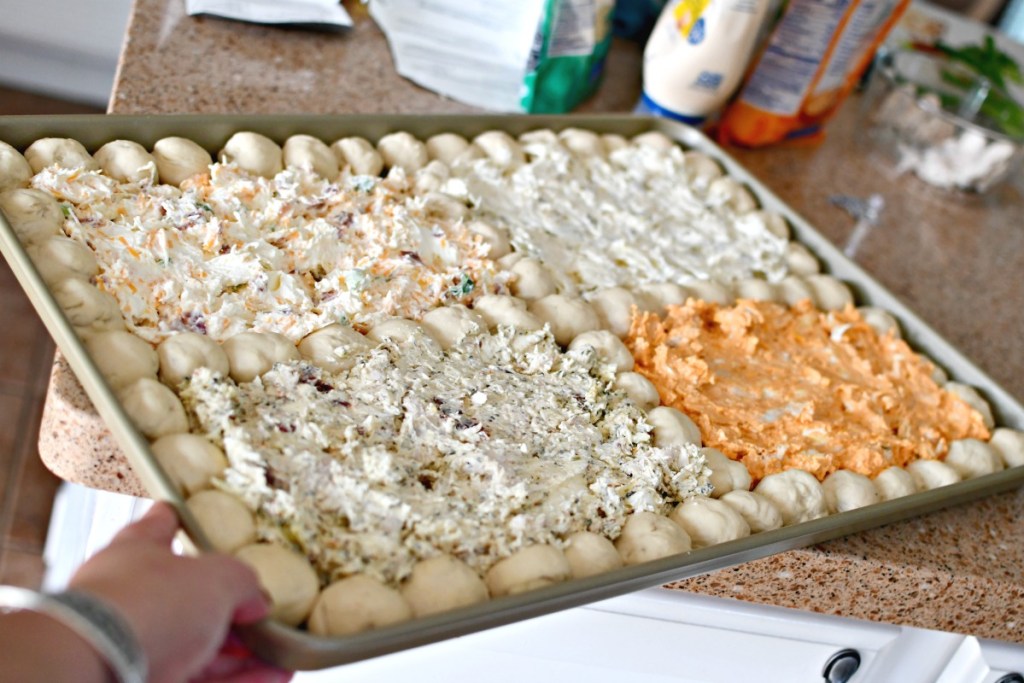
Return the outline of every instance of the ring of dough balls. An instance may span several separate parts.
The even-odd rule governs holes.
[[[68,279],[60,282],[51,289],[57,302],[63,310],[69,321],[82,336],[107,330],[124,329],[124,321],[117,300],[111,295],[98,289],[87,281],[75,279]]]
[[[167,337],[157,346],[157,354],[159,361],[159,378],[169,387],[176,389],[198,369],[204,367],[223,376],[230,374],[230,363],[227,353],[218,343],[206,335],[185,331]]]
[[[714,303],[720,306],[728,306],[734,304],[735,298],[729,286],[723,283],[712,281],[690,281],[685,286],[688,291],[688,296],[703,301]]]
[[[564,555],[569,564],[571,572],[573,578],[583,578],[608,572],[623,567],[623,561],[612,542],[603,536],[592,532],[582,531],[570,535],[566,540]]]
[[[669,518],[683,529],[691,539],[692,548],[697,549],[749,536],[751,532],[750,526],[739,512],[720,500],[700,496],[687,499],[670,511]]]
[[[953,440],[949,446],[948,452],[944,459],[945,463],[953,468],[964,479],[970,479],[1000,471],[1004,469],[1004,464],[1002,459],[996,451],[988,443],[972,438]]]
[[[572,298],[558,294],[552,294],[529,303],[529,310],[543,322],[549,326],[556,341],[559,345],[565,347],[575,338],[585,332],[599,329],[600,325],[597,315],[591,306],[581,299]]]
[[[173,391],[156,380],[143,377],[121,389],[117,395],[120,402],[126,413],[142,434],[152,441],[166,435],[188,431],[189,425],[183,405]]]
[[[957,483],[962,479],[955,469],[941,461],[935,460],[917,460],[908,464],[906,468],[913,478],[915,486],[918,491],[924,491],[939,488]]]
[[[821,485],[815,477],[804,470],[792,469],[778,473],[769,474],[759,482],[754,491],[768,499],[779,510],[785,526],[791,525],[824,517],[828,514],[824,491]]]
[[[660,447],[689,444],[700,447],[702,443],[702,437],[699,427],[685,414],[672,406],[659,406],[654,408],[647,413],[647,421],[654,427],[653,438],[655,446]]]
[[[190,496],[198,492],[209,488],[213,478],[221,474],[228,467],[228,461],[221,449],[204,437],[188,432],[164,435],[151,444],[151,449],[156,460],[173,484],[184,494]]]
[[[479,220],[473,220],[466,226],[471,233],[480,237],[482,243],[488,247],[486,257],[493,260],[497,260],[511,253],[511,244],[507,229],[496,227],[489,223]]]
[[[283,166],[300,168],[308,170],[327,180],[332,182],[338,178],[340,171],[338,161],[330,147],[321,140],[311,135],[300,134],[291,136],[285,140],[282,150]]]
[[[612,153],[629,146],[629,142],[624,136],[617,134],[609,133],[600,135],[601,141],[607,155],[611,155]]]
[[[234,163],[243,170],[255,175],[271,179],[283,170],[283,152],[280,146],[269,138],[261,134],[249,131],[240,131],[230,137],[218,155],[219,160],[224,163]]]
[[[661,151],[667,151],[677,147],[675,141],[660,131],[648,131],[637,135],[632,138],[633,144]]]
[[[783,527],[783,518],[777,507],[766,497],[753,491],[743,490],[734,490],[722,495],[719,499],[740,514],[747,523],[752,533],[759,533]]]
[[[38,173],[45,168],[55,165],[65,169],[74,169],[95,170],[99,167],[96,161],[79,141],[69,138],[44,138],[34,141],[26,150],[24,155],[34,174]]]
[[[959,382],[949,381],[944,384],[944,388],[953,393],[971,407],[981,414],[985,427],[990,430],[994,428],[995,424],[993,414],[990,405],[978,392],[974,387]]]
[[[857,309],[866,323],[871,327],[880,335],[892,334],[894,338],[898,339],[902,338],[901,330],[898,322],[890,313],[881,308],[870,306],[862,306]]]
[[[527,256],[516,261],[509,270],[515,276],[510,285],[512,293],[519,297],[528,301],[537,300],[556,293],[557,289],[557,281],[548,268],[537,259]]]
[[[789,275],[776,284],[776,291],[781,301],[790,306],[792,306],[803,300],[809,300],[813,302],[814,298],[814,292],[812,288],[804,278],[798,275]]]
[[[487,587],[483,580],[468,566],[449,555],[440,555],[417,563],[409,576],[400,587],[401,594],[410,605],[415,616],[420,617],[483,602],[489,599]]]
[[[186,500],[186,506],[195,518],[211,546],[219,552],[231,553],[256,541],[257,531],[254,517],[248,508],[236,497],[222,491],[211,489],[204,489],[193,494]]]
[[[873,483],[881,501],[891,500],[915,493],[917,489],[913,476],[906,470],[898,466],[891,466],[875,476]]]
[[[294,344],[283,335],[267,332],[243,332],[225,340],[221,347],[227,356],[230,368],[230,376],[237,382],[249,382],[268,371],[278,362],[286,362],[300,359],[300,355]]]
[[[752,480],[751,476],[745,465],[741,462],[733,460],[717,449],[709,447],[700,448],[701,453],[705,458],[706,464],[711,471],[711,475],[709,480],[712,485],[712,497],[717,498],[733,490],[749,490]]]
[[[54,236],[26,249],[42,279],[51,287],[65,279],[78,279],[88,282],[99,273],[99,265],[93,253],[86,247],[73,239],[62,236]]]
[[[571,566],[562,551],[550,545],[538,544],[524,547],[493,565],[485,574],[485,583],[491,596],[496,597],[517,594],[568,580],[572,575]]]
[[[709,204],[726,207],[736,214],[748,213],[757,209],[759,205],[756,199],[747,187],[731,176],[724,176],[714,179],[709,183],[707,191],[707,200]],[[685,158],[689,159],[690,155]]]
[[[408,174],[412,174],[427,164],[430,159],[425,144],[406,131],[400,131],[383,136],[377,143],[377,149],[386,168],[401,168]]]
[[[684,170],[690,182],[699,187],[707,187],[714,181],[725,174],[718,162],[706,154],[694,151],[687,151],[684,156]]]
[[[820,272],[820,264],[815,256],[805,246],[798,242],[794,241],[790,241],[787,246],[786,251],[786,262],[789,269],[793,274],[805,276],[816,274]]]
[[[1024,432],[1002,427],[994,430],[988,444],[996,451],[1006,467],[1015,467],[1024,465]]]
[[[93,335],[85,340],[85,345],[94,363],[112,388],[117,390],[143,378],[156,379],[159,366],[159,361],[157,353],[150,344],[133,334],[123,330],[108,330]]]
[[[465,138],[457,134],[448,132],[435,135],[426,140],[425,146],[430,159],[440,161],[448,166],[452,166],[467,149],[471,145]]]
[[[864,475],[850,470],[838,470],[829,474],[821,484],[824,491],[826,506],[830,513],[837,513],[855,509],[880,502],[880,498],[877,490],[871,479]]]
[[[380,176],[384,167],[384,162],[379,152],[365,139],[358,137],[347,137],[335,141],[331,147],[340,167],[348,167],[353,175]]]
[[[474,301],[474,309],[485,321],[489,329],[493,330],[500,326],[510,326],[516,329],[527,331],[535,331],[543,328],[544,323],[538,318],[528,311],[526,302],[518,297],[507,295],[485,295]]]
[[[322,590],[314,603],[307,625],[311,633],[324,636],[346,636],[407,621],[413,617],[412,609],[398,591],[364,575],[354,575],[334,582]]]
[[[429,310],[421,319],[421,324],[426,332],[437,341],[444,350],[448,350],[468,335],[477,334],[487,329],[487,324],[482,316],[462,304],[453,304]]]
[[[64,219],[60,204],[49,194],[40,190],[28,188],[17,188],[0,193],[0,207],[19,240],[26,246],[37,245],[61,233]]]
[[[649,411],[659,405],[661,400],[656,387],[644,375],[631,371],[618,373],[614,381],[613,388],[624,393],[642,410]]]
[[[526,162],[525,154],[519,143],[506,132],[498,130],[491,130],[477,135],[473,140],[473,144],[480,148],[495,165],[504,170],[512,169],[522,165]]]
[[[740,281],[734,284],[735,295],[737,299],[746,299],[756,301],[779,301],[779,296],[774,285],[764,280],[756,278],[748,278]]]
[[[779,238],[788,241],[791,237],[791,229],[789,223],[782,215],[777,212],[765,209],[759,209],[751,212],[751,215],[758,218],[764,226],[770,233]]]
[[[652,309],[660,316],[665,317],[668,306],[683,305],[691,296],[691,292],[683,286],[673,283],[656,283],[643,286],[638,290],[639,294],[653,304]]]
[[[151,183],[158,183],[158,169],[155,158],[141,145],[135,142],[127,140],[115,140],[105,144],[96,151],[94,158],[103,173],[112,178],[122,182],[140,182],[147,181]]]
[[[689,551],[691,547],[690,538],[680,526],[668,518],[649,511],[638,511],[629,516],[614,544],[625,565],[634,565]]]
[[[588,302],[597,315],[602,328],[609,330],[622,339],[629,333],[632,322],[634,308],[640,308],[636,296],[630,291],[622,287],[610,287],[599,290],[590,297]]]
[[[303,358],[330,372],[339,372],[350,369],[354,366],[358,354],[371,348],[370,342],[361,334],[350,327],[334,323],[309,334],[300,341],[297,347],[300,354]]]
[[[573,339],[567,347],[571,352],[586,347],[591,347],[602,362],[613,365],[617,373],[632,371],[635,363],[633,355],[618,336],[605,329],[584,332]]]
[[[823,311],[830,311],[841,310],[855,302],[852,292],[846,284],[831,276],[822,274],[807,275],[807,281],[813,292],[813,300],[817,308]]]
[[[258,543],[245,546],[235,552],[236,557],[250,566],[256,573],[261,585],[269,595],[272,605],[270,616],[288,625],[297,626],[307,618],[319,593],[319,581],[313,568],[305,557],[293,551],[277,545]]]
[[[603,156],[605,153],[605,148],[599,135],[589,130],[571,127],[562,130],[558,134],[558,138],[565,147],[577,155],[586,156]]]
[[[405,318],[395,317],[383,321],[371,327],[367,333],[367,337],[377,343],[388,341],[400,344],[416,339],[420,343],[425,344],[433,349],[435,353],[439,354],[443,351],[438,343],[423,327],[420,323]]]
[[[208,173],[213,160],[211,154],[197,143],[192,140],[182,137],[173,136],[159,139],[154,145],[152,152],[161,181],[178,187],[186,180],[195,176]]]
[[[443,186],[450,176],[450,170],[448,166],[442,162],[435,160],[431,160],[427,165],[415,172],[414,185],[417,194],[423,194],[440,191]]]
[[[26,186],[33,174],[31,167],[23,155],[12,146],[0,140],[0,192],[15,188]]]

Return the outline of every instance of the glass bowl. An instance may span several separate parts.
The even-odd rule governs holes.
[[[909,50],[896,50],[881,55],[864,101],[869,136],[876,151],[888,159],[898,172],[912,172],[923,181],[939,188],[981,193],[990,190],[1017,170],[1024,156],[1024,111],[1015,96],[1001,89],[987,79],[940,54]]]

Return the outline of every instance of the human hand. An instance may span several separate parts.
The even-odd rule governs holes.
[[[195,557],[173,555],[170,546],[178,526],[176,514],[170,505],[158,501],[143,518],[121,531],[110,544],[80,567],[70,582],[69,587],[101,598],[117,610],[132,627],[148,657],[151,682],[156,683],[213,682],[230,683],[282,683],[291,679],[291,674],[271,666],[253,657],[230,633],[231,625],[252,623],[267,616],[269,606],[254,572],[244,564],[227,555],[207,554]]]

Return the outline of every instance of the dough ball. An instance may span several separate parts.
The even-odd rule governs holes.
[[[704,153],[693,151],[687,151],[684,157],[684,165],[685,171],[690,181],[698,187],[710,186],[713,181],[723,176],[724,172],[718,162]]]
[[[782,515],[776,506],[766,497],[756,492],[745,490],[733,490],[722,495],[719,500],[728,505],[743,517],[750,529],[751,533],[759,533],[783,527],[783,520]]]
[[[427,139],[425,145],[429,158],[433,160],[438,160],[451,167],[459,157],[466,151],[470,143],[463,137],[457,134],[451,133],[442,133],[431,137]]]
[[[828,515],[824,491],[821,485],[814,476],[803,470],[792,469],[766,476],[759,482],[754,491],[768,499],[780,512],[783,522],[787,526],[824,517]]]
[[[734,284],[735,295],[737,299],[747,299],[755,301],[777,301],[779,297],[773,284],[761,279],[755,278],[748,278],[740,281]]]
[[[614,389],[624,393],[642,410],[649,411],[659,405],[661,400],[656,387],[644,376],[635,372],[619,372],[614,383]]]
[[[380,176],[384,166],[380,153],[365,139],[358,137],[348,137],[337,140],[331,147],[341,167],[347,166],[353,175]]]
[[[82,336],[108,330],[124,329],[124,321],[118,303],[112,295],[101,291],[86,281],[75,279],[68,279],[60,282],[52,288],[52,293],[71,324]]]
[[[489,328],[493,330],[500,326],[505,325],[526,331],[535,331],[543,328],[543,322],[527,310],[526,302],[514,296],[502,295],[486,295],[477,299],[474,303],[474,310],[481,315]]]
[[[875,476],[873,482],[880,499],[886,501],[915,493],[917,489],[913,476],[906,470],[898,466],[893,466],[884,470]]]
[[[528,309],[543,322],[549,325],[556,341],[561,346],[565,347],[575,338],[584,332],[598,329],[600,325],[597,315],[589,305],[582,300],[568,297],[556,293],[531,302]]]
[[[337,179],[340,171],[338,161],[330,147],[318,138],[308,135],[293,135],[286,140],[283,149],[283,162],[285,167],[295,167],[310,170],[325,179],[332,182]]]
[[[936,364],[934,360],[928,358],[922,354],[919,354],[922,359],[927,361],[932,365],[931,378],[937,386],[944,387],[949,381],[949,377],[945,370],[937,364]]]
[[[223,491],[208,489],[201,490],[190,496],[186,502],[187,507],[196,519],[212,547],[219,552],[231,553],[256,541],[257,531],[252,513],[238,498]]]
[[[440,345],[429,335],[419,323],[403,318],[397,317],[388,319],[373,326],[367,333],[367,337],[377,343],[388,341],[398,344],[403,344],[415,340],[422,344],[427,344],[439,355],[442,351]]]
[[[872,481],[866,476],[850,470],[838,470],[828,475],[822,483],[827,508],[830,513],[844,512],[879,502],[880,498]]]
[[[517,261],[510,269],[514,277],[510,285],[512,293],[521,298],[530,301],[541,299],[557,292],[557,282],[550,270],[537,259],[530,257],[526,257]]]
[[[354,366],[359,354],[371,348],[370,342],[361,334],[350,327],[339,324],[332,324],[309,334],[298,343],[298,351],[303,358],[332,373],[348,370]]]
[[[199,368],[207,368],[226,377],[230,372],[230,362],[227,354],[216,341],[204,335],[192,332],[179,332],[166,338],[156,347],[159,360],[159,377],[169,387],[176,389]]]
[[[1004,470],[1004,464],[1002,459],[996,451],[988,443],[972,438],[953,440],[943,462],[955,469],[962,479],[969,479]]]
[[[487,258],[496,260],[511,253],[511,246],[508,232],[506,229],[496,227],[489,223],[479,220],[475,220],[468,223],[467,227],[470,232],[479,236],[483,244],[487,246]]]
[[[590,532],[583,531],[575,533],[568,537],[564,553],[565,557],[569,564],[573,578],[583,578],[604,573],[622,567],[623,561],[612,542],[603,536]]]
[[[96,151],[94,158],[99,165],[104,174],[119,181],[136,183],[146,181],[153,183],[158,182],[158,169],[155,158],[141,145],[135,142],[127,140],[115,140],[105,144]]]
[[[148,378],[141,378],[118,391],[118,398],[125,412],[141,433],[151,440],[170,434],[188,432],[189,426],[183,405],[174,392],[156,380]]]
[[[615,542],[615,546],[625,565],[634,565],[689,551],[691,547],[691,541],[687,534],[679,525],[667,518],[649,511],[640,511],[630,515],[623,527],[621,534]]]
[[[780,300],[786,303],[787,305],[792,306],[803,300],[814,300],[814,290],[803,277],[795,275],[789,275],[776,285],[776,290]]]
[[[636,298],[630,291],[622,287],[612,287],[599,290],[589,298],[589,303],[597,315],[602,328],[610,330],[619,337],[625,337],[631,326],[634,307],[638,308]]]
[[[538,544],[524,547],[493,565],[486,573],[485,582],[491,596],[496,597],[517,594],[568,580],[572,575],[570,564],[561,550],[547,544]]]
[[[670,519],[682,528],[690,538],[693,548],[702,548],[748,536],[751,532],[749,525],[737,511],[725,503],[713,498],[693,497],[676,506],[670,514]]]
[[[438,192],[428,192],[423,198],[423,213],[431,218],[455,222],[467,218],[468,210],[465,204],[449,195]]]
[[[690,444],[700,447],[702,442],[702,437],[698,426],[686,415],[677,409],[669,406],[658,406],[649,411],[647,415],[647,420],[654,428],[653,438],[655,446],[662,447]]]
[[[867,324],[873,328],[880,335],[893,334],[894,338],[901,338],[901,331],[898,323],[892,315],[883,309],[877,307],[867,306],[862,306],[857,309]]]
[[[540,146],[545,147],[557,145],[559,142],[558,136],[552,129],[545,128],[528,131],[518,136],[519,143],[525,146]]]
[[[814,303],[819,310],[826,311],[843,310],[846,306],[855,304],[852,292],[847,285],[832,276],[821,274],[807,275],[807,281],[812,290]]]
[[[676,147],[675,141],[660,131],[649,131],[637,135],[632,138],[632,142],[637,145],[663,151],[667,151]]]
[[[32,143],[26,150],[24,155],[34,173],[38,173],[45,168],[55,165],[61,168],[70,169],[96,170],[99,166],[82,144],[76,140],[68,138],[42,138]]]
[[[572,351],[587,347],[592,348],[600,359],[606,363],[612,364],[617,372],[633,371],[634,359],[632,354],[619,337],[607,330],[593,330],[582,333],[570,342],[568,349]]]
[[[817,259],[805,246],[798,242],[792,241],[787,246],[786,260],[788,268],[792,273],[805,276],[815,274],[820,271],[820,265]]]
[[[283,170],[283,151],[278,144],[266,136],[254,132],[242,131],[231,136],[218,156],[219,160],[224,163],[235,163],[239,168],[252,174],[271,179]]]
[[[760,209],[752,212],[760,220],[768,231],[775,236],[781,239],[789,240],[791,236],[791,230],[788,221],[780,214],[774,211],[764,209]]]
[[[411,606],[414,614],[420,617],[486,601],[489,597],[487,587],[482,579],[469,567],[455,558],[448,555],[441,555],[417,563],[409,576],[400,587],[401,594]]]
[[[714,303],[723,306],[727,306],[731,305],[735,302],[735,298],[727,284],[711,281],[695,281],[685,284],[690,297],[703,301]]]
[[[990,431],[995,426],[993,414],[990,405],[979,393],[974,387],[959,382],[949,381],[944,384],[944,388],[954,394],[966,403],[972,408],[981,414],[984,424]]]
[[[367,576],[355,575],[334,582],[324,589],[316,599],[308,620],[308,628],[311,633],[323,636],[346,636],[406,621],[413,617],[412,609],[399,592]]]
[[[31,167],[23,155],[17,149],[0,140],[0,192],[26,186],[33,174]]]
[[[519,143],[506,132],[497,130],[493,130],[482,133],[474,138],[473,143],[485,152],[487,156],[498,167],[502,169],[513,169],[523,165],[526,161],[524,153]]]
[[[183,494],[190,495],[209,488],[212,479],[222,473],[228,467],[228,462],[223,452],[206,438],[192,433],[179,433],[162,436],[151,444],[153,455],[168,477]]]
[[[222,348],[228,358],[230,369],[230,376],[237,382],[249,382],[268,371],[277,363],[301,359],[300,355],[294,344],[284,336],[276,333],[243,332],[223,341]]]
[[[707,202],[713,206],[726,208],[737,214],[743,214],[753,211],[759,207],[758,202],[750,190],[737,180],[729,176],[716,178],[709,183],[707,193]],[[691,155],[686,155],[687,164]]]
[[[161,181],[178,187],[186,180],[195,176],[208,173],[213,160],[209,152],[197,143],[187,138],[173,136],[160,139],[154,145],[152,154],[156,164]]]
[[[236,557],[254,569],[264,590],[269,594],[272,605],[270,617],[292,626],[296,626],[303,622],[309,614],[319,592],[319,581],[313,568],[305,557],[293,551],[280,546],[268,544],[252,544],[243,547],[235,553]]]
[[[49,194],[40,190],[25,188],[17,188],[0,193],[0,208],[17,237],[25,245],[29,246],[39,244],[61,233],[64,220],[61,205]]]
[[[751,476],[745,465],[741,462],[733,460],[717,449],[709,447],[700,448],[701,453],[705,458],[706,463],[711,472],[710,481],[713,487],[711,495],[716,499],[727,493],[734,490],[748,490],[752,482]]]
[[[486,331],[487,325],[483,317],[463,305],[455,304],[434,309],[426,313],[422,318],[421,323],[425,331],[439,343],[443,349],[447,350],[454,346],[467,335],[474,335]]]
[[[691,295],[690,291],[684,287],[674,283],[658,283],[640,287],[640,293],[655,305],[654,311],[660,316],[666,316],[668,306],[683,305]]]
[[[416,172],[414,179],[414,186],[416,194],[424,194],[440,191],[450,176],[450,168],[440,161],[432,160],[425,166]]]
[[[386,135],[378,141],[377,148],[385,166],[389,168],[400,167],[408,174],[411,174],[428,164],[429,158],[425,144],[406,131],[401,131]]]
[[[142,378],[156,379],[159,363],[157,353],[150,344],[132,333],[122,330],[107,330],[91,336],[84,343],[95,364],[110,386],[116,391]]]
[[[57,235],[44,240],[35,245],[29,246],[26,250],[43,280],[52,288],[61,281],[67,279],[77,279],[88,281],[99,274],[99,266],[93,252],[79,242],[61,235]]]
[[[918,460],[907,464],[906,469],[912,475],[917,491],[924,491],[954,484],[961,480],[960,475],[950,466],[941,461],[933,460]]]
[[[1002,427],[994,430],[990,439],[989,444],[996,452],[1002,460],[1006,467],[1016,467],[1024,464],[1024,432]]]
[[[600,138],[606,154],[610,154],[621,149],[623,149],[629,146],[629,142],[624,136],[617,134],[602,134]]]
[[[568,149],[580,156],[603,156],[605,152],[600,136],[592,131],[573,127],[561,131],[558,136],[562,144]]]

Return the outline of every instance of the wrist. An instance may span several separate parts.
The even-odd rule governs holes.
[[[0,612],[0,658],[3,662],[3,675],[13,681],[57,683],[63,681],[74,681],[84,683],[110,683],[114,680],[104,661],[92,646],[72,629],[48,615],[30,611]]]

